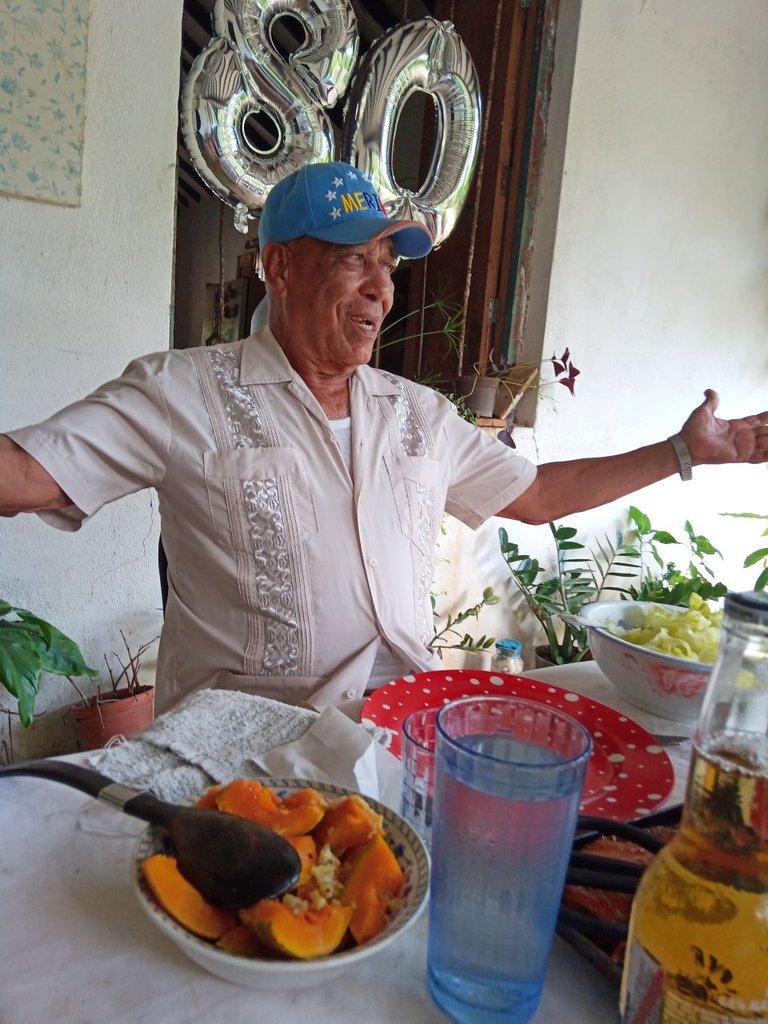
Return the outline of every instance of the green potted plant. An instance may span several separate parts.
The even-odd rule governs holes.
[[[76,682],[77,678],[97,679],[99,672],[87,664],[78,644],[55,626],[26,609],[13,606],[7,601],[0,599],[0,683],[17,701],[18,715],[23,727],[28,728],[34,719],[36,701],[43,672],[66,677],[79,696],[79,701],[70,708],[81,743],[87,749],[102,745],[115,735],[129,735],[150,724],[153,718],[154,687],[141,684],[138,677],[140,658],[154,641],[143,644],[134,655],[121,631],[127,654],[127,664],[117,658],[122,670],[115,676],[106,658],[111,685],[108,693],[98,689],[95,695],[87,696]]]
[[[689,520],[684,522],[685,540],[681,541],[667,531],[654,529],[648,516],[635,506],[629,506],[628,516],[634,527],[634,547],[638,550],[640,572],[638,584],[628,587],[627,596],[631,599],[674,605],[688,605],[692,594],[696,594],[704,600],[716,600],[725,596],[728,590],[726,584],[715,579],[715,573],[707,560],[713,556],[722,557],[721,553],[703,534],[697,534]],[[687,548],[687,565],[679,566],[673,561],[665,557],[660,548],[671,545]]]
[[[579,662],[589,655],[587,631],[582,627],[561,621],[561,614],[577,615],[585,604],[599,600],[606,589],[626,595],[627,589],[610,582],[613,578],[629,578],[637,576],[639,553],[637,547],[623,542],[622,535],[614,545],[606,537],[591,550],[576,539],[577,530],[572,527],[550,523],[549,527],[555,546],[556,568],[549,574],[538,560],[520,552],[519,546],[510,540],[507,530],[502,526],[498,531],[501,553],[511,572],[512,580],[541,626],[546,636],[546,643],[536,647],[537,661],[556,665]]]
[[[687,606],[693,593],[705,600],[716,600],[728,593],[726,584],[717,580],[709,561],[713,556],[722,557],[720,551],[703,535],[697,533],[689,520],[684,523],[685,540],[680,540],[668,531],[654,528],[646,514],[634,506],[629,506],[628,515],[632,530],[627,541],[620,532],[614,545],[606,538],[591,549],[577,540],[575,528],[549,523],[556,550],[556,570],[548,575],[536,559],[521,553],[518,546],[510,541],[506,529],[499,528],[501,552],[512,574],[512,578],[545,632],[547,643],[536,648],[537,659],[555,664],[578,662],[589,656],[588,635],[585,629],[560,619],[561,614],[577,615],[585,604],[599,601],[607,590],[621,598]],[[668,545],[687,549],[682,566],[665,556],[664,550]],[[768,559],[768,547],[752,553],[745,561],[745,565],[755,564],[762,558]],[[757,580],[768,582],[767,568]],[[617,586],[614,579],[633,580]]]
[[[0,682],[18,702],[18,713],[22,726],[29,727],[33,721],[36,701],[42,673],[73,677],[97,678],[99,672],[87,665],[78,644],[51,624],[26,609],[15,607],[0,598]]]
[[[457,383],[457,392],[467,407],[484,417],[506,418],[527,391],[538,389],[552,383],[560,383],[574,395],[575,380],[580,372],[572,363],[569,348],[559,357],[553,356],[540,362],[521,362],[506,366],[497,365],[492,362],[483,370],[477,365],[473,374],[463,376]],[[542,381],[542,368],[549,364],[553,370],[551,380]]]

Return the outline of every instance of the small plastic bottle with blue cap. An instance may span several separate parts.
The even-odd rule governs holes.
[[[519,641],[509,638],[505,638],[497,641],[495,645],[495,653],[491,662],[491,671],[512,674],[518,674],[523,671],[522,646]]]

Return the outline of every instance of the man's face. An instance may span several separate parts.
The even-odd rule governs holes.
[[[286,309],[290,326],[290,339],[285,339],[292,349],[302,348],[301,355],[323,371],[331,374],[348,372],[368,362],[383,321],[392,306],[394,292],[392,278],[397,262],[389,238],[353,245],[335,245],[306,237],[285,244],[289,254],[289,271],[286,297]]]

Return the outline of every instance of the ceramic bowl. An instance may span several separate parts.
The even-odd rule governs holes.
[[[654,602],[614,601],[585,605],[578,616],[588,628],[590,649],[597,665],[624,698],[638,708],[666,719],[693,724],[697,721],[712,667],[702,663],[655,652],[623,640],[613,635],[604,627],[612,625],[627,629],[639,625],[646,610],[656,606]],[[687,609],[664,605],[665,610],[685,613]]]
[[[426,905],[429,885],[429,857],[423,843],[411,827],[396,813],[376,800],[365,797],[371,807],[382,816],[386,839],[395,853],[406,878],[401,904],[384,931],[368,943],[322,958],[304,961],[268,957],[258,958],[226,952],[187,931],[159,906],[143,878],[141,863],[148,857],[163,850],[163,831],[152,827],[143,832],[134,851],[131,868],[133,887],[141,907],[155,926],[162,932],[187,956],[209,972],[226,980],[255,988],[288,990],[316,985],[336,976],[378,953],[400,937],[417,919]],[[309,785],[331,799],[351,794],[352,790],[334,785],[306,780],[265,778],[259,780],[284,796]]]

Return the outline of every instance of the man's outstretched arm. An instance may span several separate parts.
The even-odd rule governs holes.
[[[610,456],[544,464],[539,467],[536,480],[522,495],[497,515],[539,525],[610,502],[677,473],[680,469],[680,462],[671,441],[665,440],[625,453]],[[768,462],[768,411],[739,419],[723,420],[714,416],[719,402],[717,393],[707,389],[704,402],[691,413],[679,433],[690,454],[692,465],[743,463],[759,464]]]
[[[0,516],[13,516],[21,512],[33,512],[63,508],[71,504],[70,499],[43,466],[7,436],[0,434]]]

